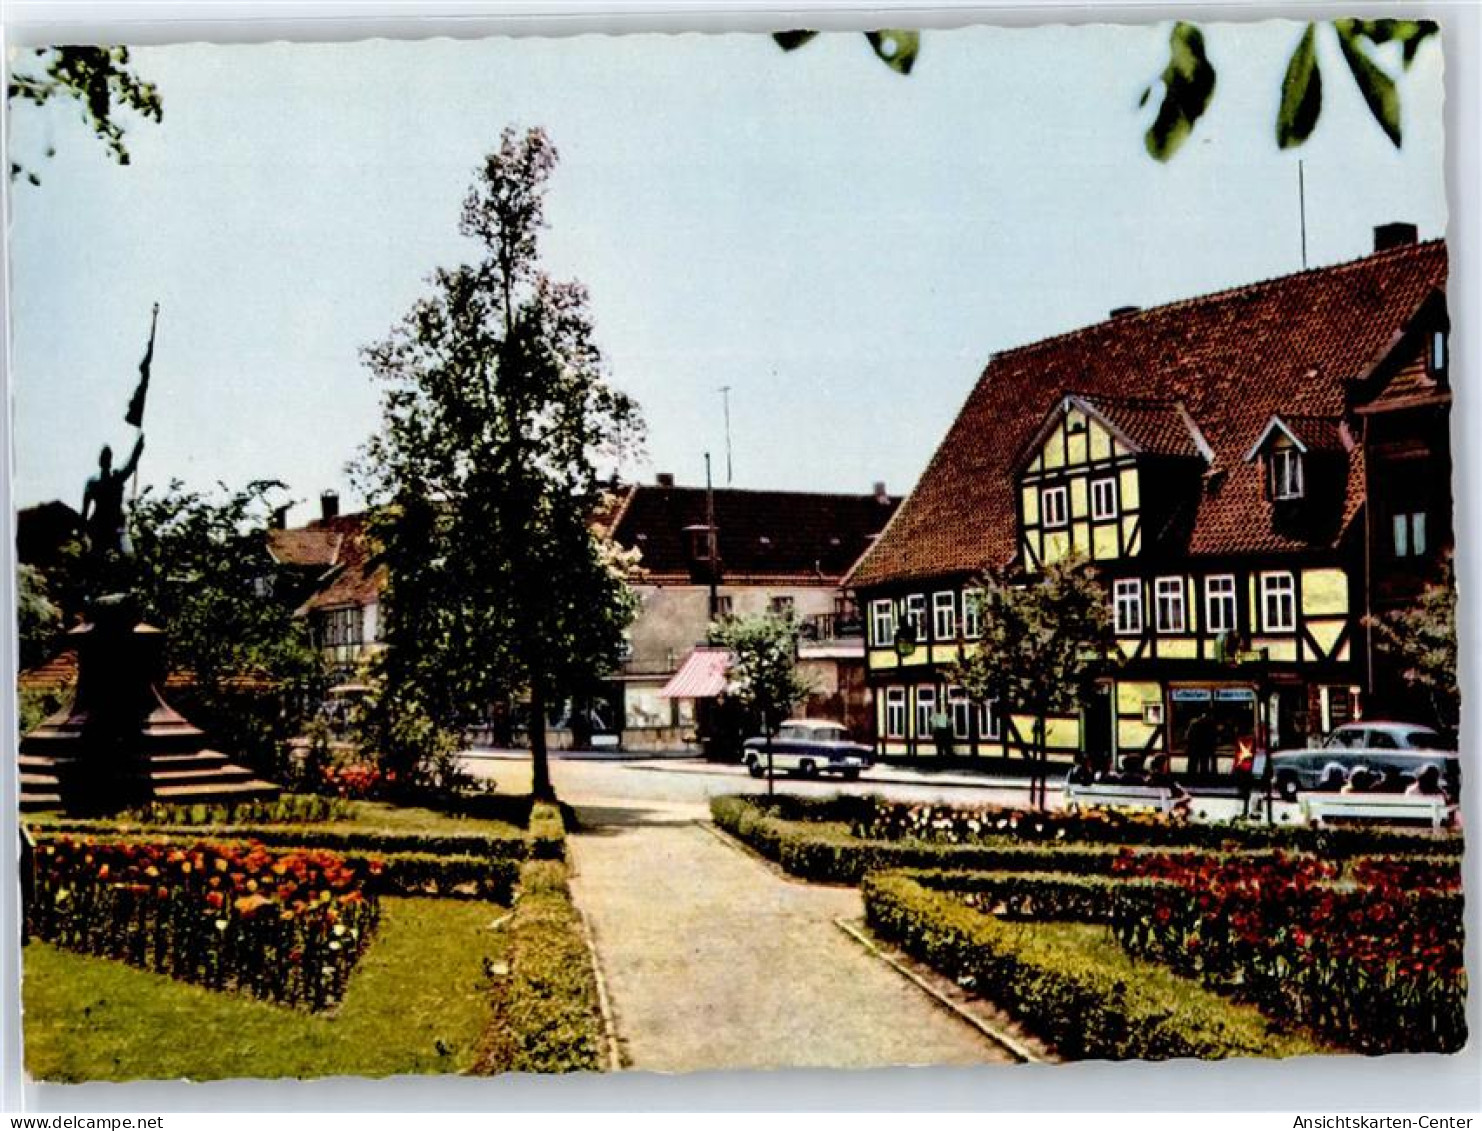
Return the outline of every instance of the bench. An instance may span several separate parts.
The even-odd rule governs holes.
[[[1068,810],[1097,807],[1155,809],[1166,815],[1172,813],[1181,800],[1168,787],[1128,784],[1101,783],[1086,784],[1067,783],[1064,787],[1063,800]]]
[[[1313,793],[1303,795],[1301,805],[1305,818],[1310,822],[1322,824],[1337,820],[1364,820],[1385,823],[1422,823],[1438,829],[1453,822],[1457,807],[1441,796],[1394,794],[1373,794]]]

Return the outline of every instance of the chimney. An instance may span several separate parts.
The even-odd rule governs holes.
[[[656,482],[659,487],[664,488],[673,488],[675,484],[674,474],[666,472],[659,472],[656,477]]]
[[[875,481],[873,491],[876,502],[882,505],[888,504],[890,500],[886,489],[886,485],[885,481]]]
[[[287,514],[292,504],[285,504],[272,510],[270,524],[271,529],[281,530],[286,528]]]
[[[1134,305],[1124,305],[1113,308],[1109,313],[1110,319],[1116,319],[1128,316],[1140,312],[1140,306]]]
[[[339,498],[337,492],[333,490],[327,490],[321,493],[321,519],[325,521],[337,518],[339,514]]]
[[[1404,222],[1393,222],[1375,226],[1374,231],[1374,249],[1376,253],[1400,247],[1417,244],[1418,240],[1418,229],[1414,223]]]

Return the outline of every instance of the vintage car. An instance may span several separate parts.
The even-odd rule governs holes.
[[[1434,765],[1440,773],[1440,785],[1450,797],[1457,798],[1460,784],[1460,758],[1442,734],[1423,725],[1389,721],[1364,721],[1342,725],[1331,732],[1319,747],[1279,751],[1272,756],[1272,779],[1279,795],[1291,801],[1301,792],[1342,785],[1337,772],[1328,769],[1336,765],[1344,781],[1353,770],[1361,766],[1380,779],[1391,769],[1405,785],[1416,780],[1426,766]]]
[[[774,774],[786,772],[805,777],[816,777],[822,774],[836,774],[847,780],[854,780],[873,764],[873,753],[869,747],[849,740],[846,728],[839,723],[821,720],[797,719],[785,722],[771,742],[771,769]],[[768,773],[768,754],[764,737],[751,737],[743,745],[743,763],[753,777],[762,777]]]

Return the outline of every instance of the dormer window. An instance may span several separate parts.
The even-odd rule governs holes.
[[[1272,449],[1269,458],[1271,485],[1271,497],[1276,500],[1290,500],[1301,499],[1304,493],[1302,453],[1294,447]]]
[[[1445,374],[1447,366],[1447,339],[1445,331],[1439,329],[1432,332],[1428,360],[1430,374],[1434,377],[1439,377]]]
[[[689,552],[692,560],[698,562],[709,562],[711,558],[711,528],[700,525],[685,528],[685,533],[687,537]]]

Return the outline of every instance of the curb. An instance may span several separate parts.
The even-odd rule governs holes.
[[[886,964],[932,998],[934,1002],[976,1030],[990,1041],[1002,1047],[1019,1063],[1045,1063],[1044,1059],[1014,1037],[967,1011],[942,993],[914,971],[891,955],[881,950],[869,936],[848,919],[838,918],[833,921],[836,927],[866,950],[869,954]]]
[[[587,947],[593,970],[597,992],[599,1009],[603,1025],[608,1071],[621,1071],[625,1068],[614,1015],[590,919],[584,909],[576,907],[581,924],[583,937]]]

